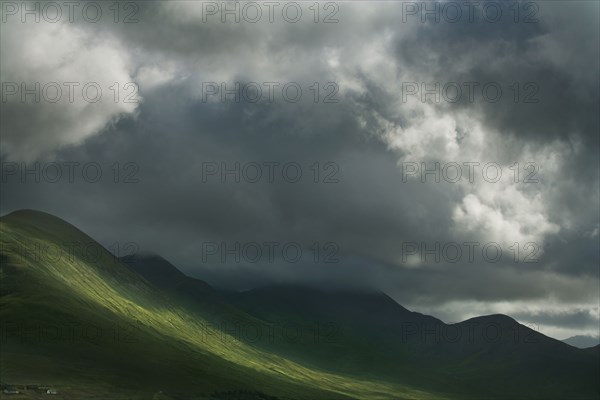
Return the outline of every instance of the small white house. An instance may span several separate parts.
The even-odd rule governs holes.
[[[48,389],[46,392],[46,394],[51,395],[57,395],[58,393],[56,389]]]

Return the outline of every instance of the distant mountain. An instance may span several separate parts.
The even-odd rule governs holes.
[[[187,295],[199,298],[203,298],[217,295],[217,293],[204,281],[186,276],[168,261],[159,255],[150,254],[144,255],[132,255],[120,258],[119,261],[146,279],[152,284],[165,290],[172,291],[180,295]]]
[[[563,340],[563,342],[575,347],[583,349],[592,347],[597,346],[600,342],[600,338],[596,337],[587,336],[581,335],[576,335]]]
[[[22,210],[0,218],[0,316],[2,323],[2,345],[0,353],[0,375],[4,384],[48,384],[61,387],[70,398],[154,399],[290,399],[532,399],[599,398],[600,346],[581,350],[538,333],[503,315],[484,316],[449,325],[433,317],[409,311],[381,292],[327,291],[295,286],[274,286],[242,292],[218,292],[201,280],[188,277],[159,255],[142,255],[117,259],[86,234],[61,219],[38,211]]]
[[[525,395],[538,398],[574,397],[573,387],[581,388],[582,392],[599,393],[599,381],[595,374],[600,372],[598,357],[585,353],[518,323],[510,317],[498,314],[474,318],[455,324],[448,325],[433,317],[409,311],[383,293],[326,292],[302,287],[282,286],[256,289],[227,295],[232,304],[253,315],[274,322],[293,321],[308,327],[311,323],[327,321],[334,326],[338,336],[332,350],[335,354],[327,353],[331,363],[321,360],[320,364],[344,373],[375,373],[386,378],[431,389],[463,393],[476,393],[487,398],[520,398]]]
[[[120,258],[120,261],[134,270],[143,276],[149,281],[154,284],[161,283],[165,281],[172,282],[179,280],[183,280],[188,277],[180,271],[168,261],[159,255],[148,253],[146,254],[141,254],[131,255]],[[206,290],[210,290],[209,285],[202,281],[200,281]]]
[[[228,304],[216,290],[202,280],[190,277],[184,274],[168,261],[159,255],[153,254],[141,254],[125,256],[119,259],[123,264],[158,288],[175,301],[185,305],[189,310],[199,314],[204,318],[212,323],[219,325],[228,321],[244,321],[248,323],[256,323],[255,319]]]

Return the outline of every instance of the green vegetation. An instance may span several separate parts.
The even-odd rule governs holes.
[[[112,399],[197,400],[384,399],[595,399],[599,398],[600,348],[577,349],[534,331],[503,315],[491,315],[449,325],[435,318],[407,310],[382,293],[329,292],[297,287],[270,287],[239,293],[220,293],[198,279],[187,277],[160,256],[118,259],[77,228],[53,216],[35,211],[19,211],[0,218],[0,377],[3,384],[52,386],[57,389],[56,399],[108,398]],[[280,330],[286,325],[301,329],[306,334],[283,341]],[[21,394],[6,396],[16,400],[45,398],[43,394],[28,389]],[[264,334],[254,335],[256,327]]]
[[[202,398],[219,391],[252,390],[281,398],[312,399],[358,398],[363,399],[435,399],[443,396],[382,380],[360,379],[307,366],[220,332],[216,334],[200,313],[161,291],[129,269],[81,231],[56,217],[33,211],[20,211],[1,218],[0,231],[2,251],[0,317],[3,323],[0,374],[4,383],[31,383],[50,384],[64,391],[78,390],[80,398],[102,394],[115,398],[151,398],[155,396]]]

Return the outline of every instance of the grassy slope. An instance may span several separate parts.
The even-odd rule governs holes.
[[[284,398],[362,398],[366,399],[433,398],[438,396],[391,383],[360,380],[312,369],[222,334],[214,334],[200,317],[166,296],[123,265],[85,234],[61,220],[47,214],[31,211],[18,211],[0,219],[0,234],[2,249],[0,316],[3,323],[0,375],[5,382],[37,382],[85,388],[106,393],[127,393],[124,398],[135,398],[129,391],[133,390],[143,399],[160,391],[201,394],[224,389],[253,389]],[[95,244],[94,256],[86,256],[83,251],[75,251],[75,257],[64,248],[70,243]],[[48,255],[43,253],[46,248],[53,249]],[[93,339],[101,331],[101,336]]]
[[[573,348],[521,325],[511,318],[503,315],[493,315],[475,318],[450,326],[432,317],[409,311],[382,293],[326,292],[305,287],[275,286],[238,293],[223,292],[221,297],[202,281],[185,276],[166,260],[154,256],[130,259],[127,265],[172,295],[188,303],[191,310],[199,310],[203,317],[215,322],[221,319],[280,326],[302,327],[303,335],[297,340],[284,340],[276,335],[276,340],[251,340],[252,344],[302,364],[338,374],[391,381],[430,391],[434,390],[461,398],[534,398],[539,399],[598,398],[598,379],[599,373],[598,356]],[[495,340],[483,340],[485,332],[493,336],[498,328],[501,334]],[[321,335],[314,335],[316,322],[321,328]],[[449,339],[444,341],[443,332],[447,332]],[[462,333],[460,339],[455,337],[457,331]]]
[[[235,330],[240,340],[269,352],[278,354],[298,363],[335,374],[365,379],[384,380],[401,384],[429,392],[437,379],[440,393],[449,387],[450,378],[443,368],[431,375],[431,370],[414,369],[420,353],[413,351],[411,355],[397,350],[394,341],[398,342],[399,337],[388,337],[383,341],[381,318],[365,319],[364,314],[376,315],[383,308],[398,308],[411,315],[417,315],[426,320],[441,322],[437,319],[408,311],[383,294],[374,298],[369,293],[361,297],[351,293],[346,297],[323,298],[317,290],[295,290],[291,287],[275,288],[260,301],[244,296],[237,301],[236,293],[219,293],[204,282],[184,275],[165,259],[157,255],[129,256],[122,259],[123,263],[147,279],[179,302],[187,305],[188,309],[216,326],[225,325],[230,331],[236,323],[242,328]],[[344,313],[347,321],[355,320],[355,324],[332,323],[331,314],[339,315]],[[290,296],[302,305],[294,310],[287,309]],[[250,314],[241,310],[256,310],[257,308],[267,312]],[[368,327],[369,335],[363,330]]]
[[[478,317],[458,324],[448,325],[434,318],[408,311],[383,294],[329,293],[307,288],[281,287],[269,287],[228,295],[233,304],[258,317],[273,321],[293,320],[307,325],[315,319],[332,322],[341,329],[341,337],[330,350],[347,356],[345,365],[334,366],[336,370],[349,373],[358,372],[363,365],[377,365],[377,375],[396,382],[403,382],[463,398],[539,399],[600,398],[600,360],[597,354],[574,348],[517,323],[514,319],[501,315]],[[279,352],[293,356],[294,349],[288,347]],[[369,357],[377,362],[369,364]]]

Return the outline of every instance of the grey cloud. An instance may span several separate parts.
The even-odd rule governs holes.
[[[56,161],[100,162],[106,175],[100,183],[20,183],[13,177],[3,184],[1,213],[20,208],[38,208],[65,218],[105,244],[135,242],[143,249],[158,252],[187,272],[221,287],[240,288],[291,281],[330,286],[374,287],[386,291],[403,303],[435,308],[451,301],[541,301],[552,296],[567,305],[591,302],[597,295],[598,236],[591,233],[598,223],[597,155],[597,121],[590,112],[597,104],[597,84],[581,88],[581,68],[593,80],[594,52],[580,55],[570,63],[555,62],[548,52],[569,45],[558,41],[558,48],[541,49],[541,43],[549,37],[580,39],[593,30],[589,27],[568,27],[587,10],[570,7],[571,14],[557,15],[563,8],[539,4],[557,24],[542,22],[521,27],[508,24],[402,24],[400,10],[387,2],[366,11],[360,4],[340,3],[340,23],[328,26],[309,23],[293,25],[197,23],[179,11],[143,4],[139,24],[79,24],[80,29],[108,34],[130,52],[138,79],[145,68],[156,67],[160,85],[139,87],[145,102],[138,104],[137,117],[129,114],[80,141],[55,153]],[[538,191],[548,199],[542,211],[562,229],[545,237],[544,254],[538,263],[517,266],[505,259],[496,264],[459,262],[455,264],[425,262],[418,268],[401,265],[402,242],[459,242],[484,239],[457,226],[452,213],[465,195],[463,187],[451,183],[429,184],[403,181],[398,163],[409,159],[404,149],[395,149],[384,139],[391,127],[411,128],[419,110],[399,103],[399,80],[420,76],[424,80],[540,81],[540,104],[444,104],[431,106],[433,120],[454,113],[466,113],[481,124],[489,144],[481,147],[502,161],[519,160],[526,148],[545,149],[544,156],[564,147],[576,147],[575,135],[582,139],[582,150],[564,153],[562,168],[533,189],[530,198]],[[275,102],[239,103],[202,102],[199,90],[201,80],[250,81],[263,79],[296,81],[304,85],[341,79],[339,104],[314,104],[309,94],[298,103]],[[202,242],[273,241],[296,241],[308,247],[315,241],[338,244],[340,263],[260,263],[255,265],[199,262]],[[306,178],[298,183],[220,183],[217,178],[202,183],[202,162],[254,162],[300,162]],[[313,184],[310,167],[316,161],[337,163],[339,183]],[[139,183],[113,183],[111,166],[117,161],[137,163]],[[337,51],[338,67],[332,66],[326,58]],[[431,147],[426,154],[443,154],[443,150]],[[465,152],[472,157],[478,162],[481,154]]]
[[[577,328],[579,327],[594,328],[598,329],[599,320],[597,313],[594,317],[588,310],[576,310],[571,312],[555,313],[544,312],[536,313],[519,313],[514,316],[516,318],[541,324],[562,327]]]

